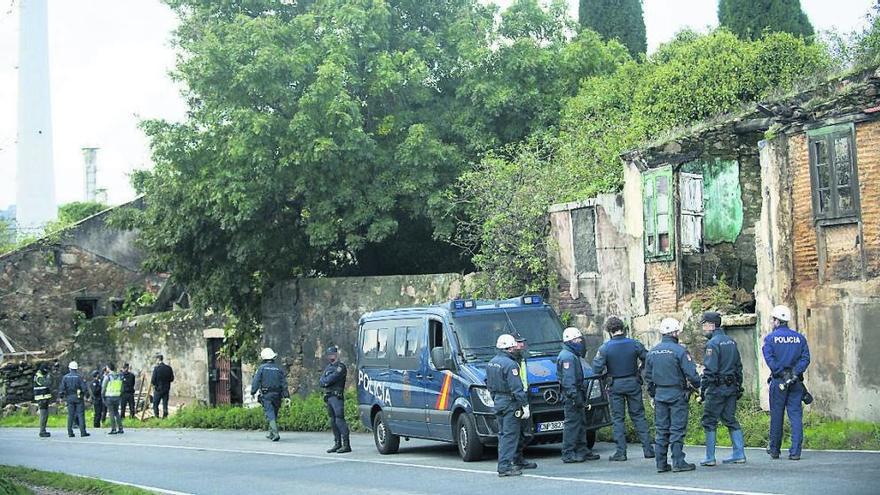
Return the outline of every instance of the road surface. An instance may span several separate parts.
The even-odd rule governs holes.
[[[614,446],[598,442],[595,449],[603,459],[581,464],[562,464],[557,445],[528,448],[526,455],[540,466],[516,478],[497,478],[493,451],[482,462],[462,463],[454,446],[421,440],[402,441],[398,455],[379,456],[368,433],[352,435],[353,453],[340,455],[324,453],[332,441],[329,433],[283,433],[281,442],[268,442],[260,432],[193,430],[129,429],[124,436],[107,436],[105,430],[92,430],[89,438],[68,438],[62,430],[49,439],[37,438],[35,429],[1,428],[0,433],[0,464],[25,466],[122,482],[176,494],[377,494],[480,493],[529,494],[567,491],[667,495],[672,493],[746,495],[781,494],[880,494],[880,453],[828,452],[804,452],[802,461],[772,460],[760,449],[747,449],[748,464],[702,468],[690,473],[656,473],[653,461],[644,459],[638,446],[630,446],[629,462],[608,462]],[[695,462],[702,458],[702,448],[687,448],[688,461]],[[729,449],[719,448],[718,459],[729,455]]]

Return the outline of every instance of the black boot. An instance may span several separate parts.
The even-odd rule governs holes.
[[[352,451],[350,444],[349,436],[345,435],[347,436],[343,436],[341,448],[336,451],[336,453],[348,453]]]
[[[341,449],[342,447],[341,440],[338,438],[336,438],[332,447],[325,452],[330,453],[335,453]]]

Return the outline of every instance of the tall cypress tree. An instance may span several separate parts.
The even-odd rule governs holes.
[[[765,30],[790,33],[799,36],[810,37],[815,33],[807,16],[802,9],[799,0],[719,0],[718,15],[720,25],[729,29],[742,39],[755,39],[760,38]]]
[[[643,15],[642,0],[580,0],[579,7],[579,22],[582,27],[591,29],[597,32],[605,39],[616,39],[626,46],[628,50],[633,57],[646,52],[647,45],[645,25]]]

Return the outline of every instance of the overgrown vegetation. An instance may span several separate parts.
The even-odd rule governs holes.
[[[143,421],[124,418],[125,429],[138,428],[195,428],[256,430],[265,429],[267,424],[261,407],[247,408],[236,406],[211,407],[196,405],[191,405],[182,408],[164,420],[149,418]],[[324,401],[321,394],[316,392],[304,397],[296,395],[292,398],[290,407],[284,407],[279,411],[278,420],[279,428],[285,431],[326,431],[329,427]],[[0,427],[38,427],[38,416],[19,412],[0,419]],[[354,391],[347,391],[346,396],[346,418],[353,431],[364,431],[357,414],[357,399]],[[49,416],[48,427],[66,430],[66,412]],[[86,425],[92,425],[93,411],[86,410]]]
[[[800,0],[720,0],[718,6],[718,15],[719,25],[729,29],[743,39],[756,39],[768,32],[784,32],[807,38],[813,37],[814,32],[813,27],[801,6]]]
[[[639,1],[602,15],[601,7],[622,2],[584,1],[593,32],[570,19],[563,1],[516,0],[502,12],[477,0],[357,2],[325,0],[311,2],[166,0],[182,20],[174,40],[180,55],[175,75],[188,89],[189,112],[186,122],[147,121],[142,125],[150,138],[156,168],[133,176],[135,189],[146,195],[147,210],[119,212],[116,224],[137,227],[149,255],[148,268],[169,273],[194,296],[193,305],[230,315],[227,352],[251,359],[258,348],[260,303],[266,290],[280,281],[299,276],[367,275],[479,269],[489,274],[479,296],[500,297],[545,290],[552,284],[548,256],[546,208],[552,204],[620,190],[622,179],[620,153],[694,123],[795,88],[803,80],[814,82],[841,64],[829,43],[810,43],[811,29],[796,0],[775,3],[783,10],[762,11],[766,2],[727,1],[719,8],[724,22],[742,36],[722,28],[704,35],[685,30],[648,57],[642,57]],[[876,12],[870,29],[854,38],[848,52],[860,60],[877,60]],[[740,26],[740,20],[765,24]]]
[[[631,56],[635,59],[647,52],[647,41],[642,4],[642,0],[580,0],[578,12],[579,22],[582,28],[594,30],[605,39],[616,39],[626,46]]]
[[[92,478],[75,476],[62,473],[45,471],[18,466],[12,466],[0,465],[0,494],[25,495],[36,493],[28,488],[28,486],[41,489],[40,493],[49,493],[48,489],[54,494],[56,489],[64,492],[62,493],[113,495],[149,495],[153,493],[139,488],[116,484]]]
[[[804,449],[880,450],[880,424],[866,422],[837,420],[826,418],[814,413],[807,407],[804,414]],[[769,444],[769,414],[761,409],[757,399],[744,398],[738,402],[737,416],[744,433],[746,446],[764,448]],[[705,435],[701,423],[703,408],[696,400],[691,400],[687,433],[685,440],[686,444],[705,444]],[[719,445],[730,446],[730,440],[724,425],[719,425],[717,439]],[[627,416],[626,424],[628,441],[636,443],[639,441],[632,424]],[[652,435],[654,434],[654,412],[650,402],[646,402],[646,412]],[[790,447],[790,425],[786,419],[784,426],[784,435],[783,448]],[[599,441],[612,441],[610,428],[600,430],[598,437]]]

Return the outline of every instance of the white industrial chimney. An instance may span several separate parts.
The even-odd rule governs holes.
[[[84,201],[91,202],[95,202],[97,199],[96,177],[97,167],[96,161],[98,148],[90,147],[84,147],[82,149],[84,160]]]
[[[39,234],[47,222],[56,219],[56,210],[53,162],[48,47],[47,10],[47,0],[19,0],[20,12],[18,83],[18,118],[16,219],[19,230],[22,234]]]

